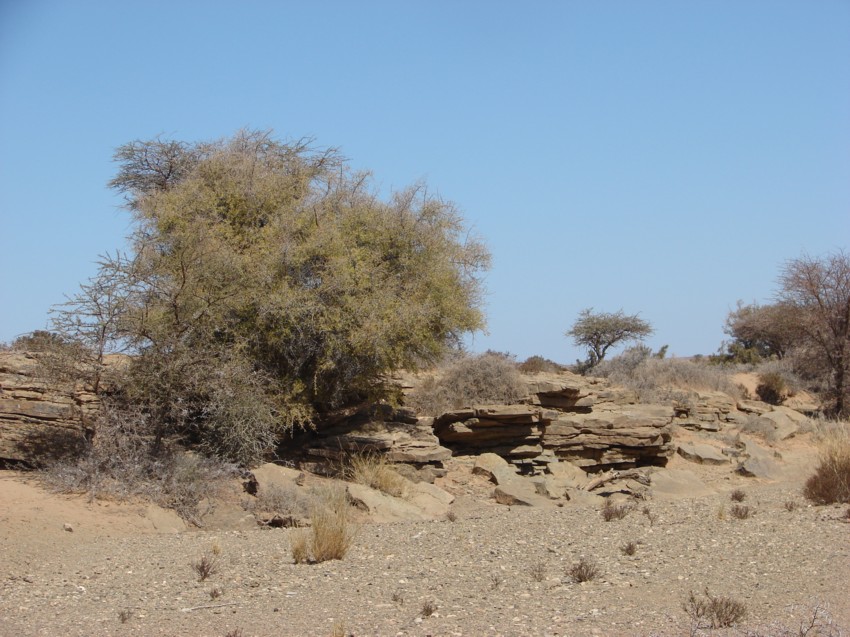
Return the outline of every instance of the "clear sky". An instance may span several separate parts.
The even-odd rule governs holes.
[[[489,334],[476,334],[470,346],[572,362],[582,354],[563,335],[582,308],[639,313],[657,328],[649,343],[681,356],[715,351],[723,338],[722,323],[737,299],[769,301],[781,263],[804,252],[815,255],[850,246],[850,2],[843,0],[534,1],[188,1],[0,0],[0,342],[47,324],[47,310],[94,273],[98,254],[122,247],[129,218],[105,183],[116,173],[112,153],[120,143],[162,135],[192,141],[225,137],[244,127],[274,130],[281,138],[313,136],[319,145],[339,147],[356,168],[370,168],[385,191],[421,180],[457,205],[494,254],[494,266],[487,276]]]

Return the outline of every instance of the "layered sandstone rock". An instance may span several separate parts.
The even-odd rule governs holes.
[[[54,457],[73,450],[85,441],[86,425],[100,406],[98,398],[82,386],[56,382],[46,382],[41,376],[36,358],[30,354],[19,352],[0,352],[0,460],[36,464],[50,456]]]

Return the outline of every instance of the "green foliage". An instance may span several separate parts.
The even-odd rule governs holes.
[[[308,425],[323,413],[386,392],[384,379],[394,371],[437,360],[467,332],[483,327],[480,276],[490,257],[483,245],[471,237],[455,207],[416,185],[382,200],[372,189],[370,176],[350,170],[334,150],[314,150],[308,141],[280,142],[267,133],[244,131],[225,141],[194,144],[159,140],[126,144],[115,153],[121,169],[111,185],[126,195],[134,223],[130,253],[103,257],[99,275],[61,309],[57,324],[64,334],[84,340],[98,357],[112,348],[134,353],[120,394],[148,414],[156,444],[176,433],[218,455],[248,463],[270,447],[282,430]]]
[[[578,317],[566,335],[572,338],[576,345],[588,348],[588,360],[585,368],[589,370],[599,364],[604,359],[609,348],[623,342],[636,340],[640,341],[652,334],[654,330],[648,322],[640,319],[638,315],[627,315],[621,310],[614,313],[594,312],[592,308],[588,308],[581,311]]]

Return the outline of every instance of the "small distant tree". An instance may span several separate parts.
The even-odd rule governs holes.
[[[566,335],[572,338],[575,345],[588,348],[588,355],[587,368],[591,368],[601,362],[610,348],[619,344],[632,341],[641,341],[652,334],[654,330],[650,323],[640,318],[637,314],[627,315],[621,310],[614,313],[593,312],[593,308],[588,308],[581,311],[578,317]]]
[[[827,396],[832,404],[830,411],[836,416],[847,416],[850,412],[850,402],[848,398],[848,381],[850,377],[850,254],[840,251],[821,258],[807,256],[787,261],[779,277],[780,289],[777,295],[778,301],[794,310],[798,332],[801,336],[798,348],[802,354],[801,358],[813,369],[819,368],[827,389]]]

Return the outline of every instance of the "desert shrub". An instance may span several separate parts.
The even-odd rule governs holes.
[[[619,520],[624,518],[631,512],[632,508],[629,504],[621,503],[616,505],[607,499],[601,511],[602,518],[606,521]]]
[[[601,573],[595,562],[587,558],[581,558],[578,562],[569,567],[567,570],[568,575],[574,583],[581,583],[591,581],[597,579]]]
[[[683,609],[695,624],[700,627],[706,626],[713,629],[730,627],[736,625],[746,617],[747,611],[745,604],[727,596],[714,596],[706,589],[703,597],[698,597],[692,590],[683,604]]]
[[[821,433],[819,443],[820,448],[819,463],[814,473],[806,482],[803,493],[807,499],[817,504],[850,503],[850,424],[845,422],[835,424]]]
[[[244,502],[244,508],[252,512],[260,512],[307,517],[309,506],[309,499],[300,492],[298,488],[290,484],[271,484],[257,492],[256,497]]]
[[[217,556],[210,553],[204,553],[199,559],[191,563],[192,568],[198,576],[200,581],[204,581],[219,571],[219,565]]]
[[[773,372],[768,372],[759,374],[759,381],[755,391],[761,401],[774,405],[780,405],[788,396],[788,389],[784,379],[779,373]]]
[[[200,524],[197,506],[201,501],[215,496],[224,481],[238,474],[235,466],[216,459],[185,451],[181,446],[164,441],[156,447],[150,437],[145,414],[106,401],[97,417],[97,435],[89,442],[78,456],[48,463],[39,475],[49,488],[59,492],[86,493],[93,498],[104,496],[123,498],[138,496],[146,498],[162,506],[173,509],[182,517],[192,523]]]
[[[567,368],[551,360],[539,355],[534,355],[519,364],[518,368],[520,372],[529,374],[546,372],[551,373],[557,373],[565,370]]]
[[[649,348],[638,347],[629,349],[613,359],[604,361],[593,369],[593,374],[610,379],[612,383],[634,390],[637,394],[641,402],[666,402],[686,399],[688,391],[720,391],[735,397],[740,396],[740,387],[731,380],[732,369],[712,365],[706,362],[672,358],[659,359],[651,356]]]
[[[638,543],[634,541],[630,541],[622,545],[620,549],[623,554],[627,556],[631,556],[635,555],[638,547]]]
[[[295,564],[301,564],[309,562],[310,558],[310,532],[306,529],[294,529],[290,531],[290,549],[293,560]]]
[[[423,617],[430,617],[436,612],[438,608],[436,603],[432,600],[426,600],[423,604],[420,611],[420,615]]]
[[[746,494],[743,490],[739,489],[734,489],[730,494],[730,499],[734,502],[743,502],[746,498]]]
[[[472,406],[476,404],[506,404],[515,403],[526,395],[527,389],[511,357],[502,353],[488,352],[483,354],[465,357],[455,362],[445,370],[439,378],[424,382],[411,394],[409,402],[417,411],[431,415],[439,415],[450,409]]]
[[[753,514],[752,509],[748,505],[738,504],[734,504],[730,509],[730,513],[734,518],[739,519],[748,519]]]
[[[354,482],[368,486],[395,497],[403,497],[406,490],[407,480],[394,469],[392,464],[388,462],[385,455],[377,452],[367,452],[353,455],[349,458],[344,472],[347,478]]]

